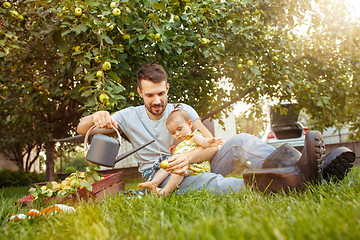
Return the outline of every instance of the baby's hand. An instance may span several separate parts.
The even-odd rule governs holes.
[[[173,155],[176,147],[175,145],[174,145],[170,147],[170,154]]]
[[[217,145],[223,145],[224,143],[222,138],[216,138]]]
[[[209,147],[216,147],[220,145],[223,145],[224,143],[222,139],[221,138],[217,138],[213,137],[214,138],[210,138],[209,141]]]

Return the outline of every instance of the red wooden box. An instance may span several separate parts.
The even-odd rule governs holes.
[[[122,172],[112,174],[104,175],[104,179],[96,183],[92,184],[93,188],[91,192],[87,191],[84,187],[76,192],[65,197],[61,197],[45,198],[41,199],[43,202],[48,203],[74,204],[80,200],[87,201],[90,199],[92,199],[97,202],[106,197],[107,196],[115,194],[125,189],[124,184],[122,181]],[[34,200],[32,199],[31,194],[25,197],[16,201],[14,203],[23,206],[32,206]]]

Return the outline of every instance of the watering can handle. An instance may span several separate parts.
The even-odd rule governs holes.
[[[84,143],[84,145],[86,149],[87,152],[88,150],[88,140],[89,134],[92,129],[96,127],[94,124],[87,132],[85,136]],[[118,139],[120,146],[122,145],[121,141],[121,137],[119,131],[113,126],[112,126],[116,133],[117,133]]]

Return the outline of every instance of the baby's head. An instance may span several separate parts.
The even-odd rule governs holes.
[[[175,140],[181,141],[185,140],[187,133],[188,135],[191,131],[192,125],[192,121],[191,121],[187,112],[181,109],[176,109],[171,112],[168,117],[166,123],[167,128]]]

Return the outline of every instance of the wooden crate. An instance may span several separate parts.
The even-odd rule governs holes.
[[[122,172],[118,172],[113,174],[104,175],[104,179],[96,183],[92,184],[93,188],[91,192],[87,191],[84,187],[76,192],[65,197],[60,197],[46,198],[40,199],[45,203],[74,204],[80,201],[88,201],[90,198],[97,202],[100,201],[107,196],[113,195],[125,189],[124,183],[122,181]],[[16,201],[14,203],[23,206],[32,206],[34,201],[30,195]]]

